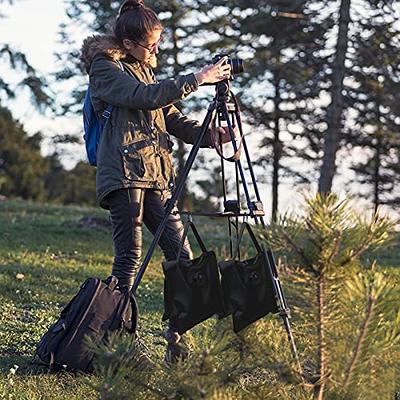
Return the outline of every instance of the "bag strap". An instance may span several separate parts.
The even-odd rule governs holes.
[[[238,257],[240,245],[244,232],[246,228],[258,253],[261,253],[263,250],[258,241],[252,229],[250,224],[247,222],[243,222],[243,223],[240,228],[239,233],[237,240],[236,247],[234,254],[234,259]]]
[[[191,219],[189,218],[185,223],[184,227],[184,231],[182,236],[182,240],[178,251],[177,260],[178,261],[180,260],[181,254],[185,240],[187,236],[189,228],[191,228],[200,247],[203,253],[208,251],[207,250],[207,249],[197,230],[197,229]]]
[[[111,275],[106,279],[104,283],[112,290],[114,290],[118,283],[118,279],[115,276]]]
[[[128,332],[134,335],[136,334],[138,315],[139,315],[139,311],[137,303],[134,295],[131,290],[130,292],[129,290],[129,299],[131,310],[131,325],[128,329]]]

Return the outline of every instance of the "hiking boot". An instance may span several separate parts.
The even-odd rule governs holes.
[[[180,335],[176,332],[169,328],[164,334],[164,337],[167,341],[167,347],[165,357],[165,362],[169,365],[174,364],[180,361],[184,361],[189,355],[189,349],[183,335]]]

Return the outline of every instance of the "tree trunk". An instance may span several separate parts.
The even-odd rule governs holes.
[[[380,204],[380,173],[381,153],[382,139],[380,134],[378,134],[376,146],[375,150],[374,171],[374,209],[376,213]]]
[[[351,0],[342,0],[339,13],[339,28],[338,35],[335,58],[333,63],[331,97],[331,102],[328,109],[327,118],[327,130],[325,134],[323,162],[320,173],[319,184],[319,192],[323,194],[327,194],[331,191],[333,178],[336,171],[336,154],[339,147],[341,132],[341,124],[343,109],[343,82],[345,74],[345,63],[348,44],[348,34],[350,19],[350,4]]]
[[[376,214],[380,203],[380,169],[381,161],[382,141],[382,137],[380,123],[380,113],[379,108],[380,106],[378,101],[377,106],[377,119],[378,125],[375,150],[374,163],[374,208]]]
[[[324,392],[326,383],[326,376],[327,368],[326,370],[327,357],[326,352],[325,329],[325,285],[324,277],[322,274],[318,276],[317,298],[318,304],[318,369],[318,373],[319,379],[314,388],[314,398],[318,400],[323,400],[324,396]]]
[[[280,138],[280,104],[281,100],[280,95],[280,83],[279,72],[277,71],[275,72],[274,81],[275,92],[274,103],[274,129],[273,152],[273,166],[272,189],[272,221],[276,223],[278,211],[278,195],[279,179],[280,161],[282,153],[282,144]]]

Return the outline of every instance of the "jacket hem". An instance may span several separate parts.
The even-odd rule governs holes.
[[[169,190],[169,188],[160,185],[155,182],[146,182],[135,181],[131,182],[123,182],[119,184],[113,185],[104,190],[95,197],[97,197],[97,201],[101,208],[109,210],[109,208],[104,201],[105,197],[112,192],[116,190],[122,189],[135,188],[147,189],[162,190]]]

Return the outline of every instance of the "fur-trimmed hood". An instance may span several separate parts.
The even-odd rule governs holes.
[[[81,50],[80,60],[83,67],[88,73],[93,60],[96,55],[101,53],[107,55],[115,61],[118,61],[125,58],[127,54],[126,50],[121,47],[114,35],[108,34],[110,35],[94,35],[89,37],[84,40]]]

